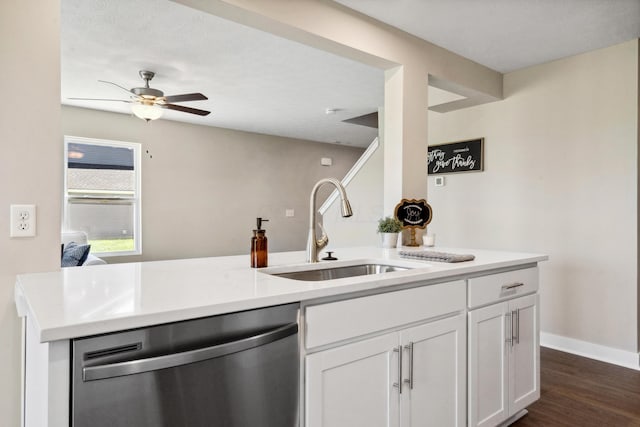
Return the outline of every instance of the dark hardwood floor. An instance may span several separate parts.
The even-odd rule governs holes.
[[[570,354],[541,347],[541,399],[529,407],[529,414],[512,425],[518,427],[543,426],[547,427],[562,426],[598,427],[603,426],[621,427],[640,426],[640,371],[633,370]]]

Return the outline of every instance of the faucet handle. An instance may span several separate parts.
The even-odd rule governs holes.
[[[334,260],[338,260],[338,258],[333,256],[333,251],[327,251],[326,253],[327,255],[321,259],[324,260],[329,261]]]
[[[320,250],[327,246],[329,240],[325,230],[321,223],[318,223],[318,225],[322,231],[322,235],[321,238],[316,241],[316,247]]]

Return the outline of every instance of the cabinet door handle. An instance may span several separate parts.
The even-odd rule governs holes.
[[[520,309],[518,309],[514,311],[514,312],[516,320],[516,325],[515,340],[516,344],[519,344],[520,326],[519,320],[520,314]]]
[[[520,282],[514,282],[516,283],[502,285],[502,290],[504,291],[513,289],[524,286],[524,283]]]
[[[394,348],[393,351],[398,354],[398,365],[397,363],[398,369],[397,373],[398,377],[398,381],[394,383],[393,382],[393,387],[398,388],[399,392],[399,394],[402,394],[402,349],[403,349],[402,345],[398,345],[400,346]]]
[[[413,359],[414,351],[414,344],[413,342],[409,342],[409,344],[404,346],[405,349],[409,351],[409,378],[404,380],[404,382],[408,384],[411,391],[413,389],[413,385],[414,383],[413,379],[414,363],[414,357]]]
[[[505,314],[505,328],[509,330],[505,332],[505,342],[513,346],[513,323],[512,312],[509,312]]]
[[[511,334],[512,338],[511,339],[511,343],[512,347],[516,344],[518,339],[517,337],[518,319],[517,320],[518,315],[517,310],[513,310],[511,313],[511,320],[512,330]]]

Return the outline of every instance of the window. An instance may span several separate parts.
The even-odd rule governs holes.
[[[140,145],[136,143],[122,142],[65,136],[65,169],[63,231],[82,231],[86,233],[91,247],[91,252],[105,256],[141,254],[140,189],[141,185],[140,164]]]

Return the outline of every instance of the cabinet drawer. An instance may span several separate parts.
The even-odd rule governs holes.
[[[307,307],[305,311],[306,329],[306,348],[312,348],[376,332],[422,320],[446,314],[465,310],[465,281],[456,281],[373,295]]]
[[[531,268],[512,271],[468,279],[468,307],[471,308],[513,298],[525,294],[536,292],[538,288],[538,270],[536,266]]]

